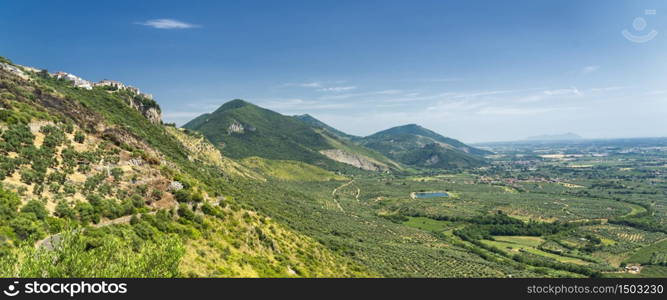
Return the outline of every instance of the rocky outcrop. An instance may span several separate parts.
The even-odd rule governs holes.
[[[350,153],[340,149],[329,149],[327,150],[321,150],[320,153],[335,161],[351,165],[364,170],[375,171],[384,171],[389,168],[385,165],[380,163],[368,157],[352,153]]]
[[[161,117],[161,111],[155,108],[150,108],[140,112],[152,123],[155,124],[159,124],[162,122]]]
[[[19,68],[10,64],[0,62],[0,69],[7,71],[22,78],[23,79],[28,79],[28,76]]]
[[[437,164],[439,161],[440,163],[440,159],[437,155],[433,155],[427,160],[426,160],[424,164],[427,166],[429,166]]]
[[[128,104],[133,108],[138,111],[152,123],[155,124],[161,124],[162,122],[161,115],[161,111],[159,107],[153,100],[145,98],[149,101],[142,101],[136,98],[130,99]]]
[[[243,134],[245,130],[244,126],[240,123],[234,120],[229,126],[227,129],[227,133],[231,135],[232,133],[236,133]]]
[[[247,124],[245,125],[233,119],[232,124],[228,125],[227,132],[230,136],[233,132],[234,133],[242,134],[246,132],[246,130],[252,132],[256,130],[256,128],[252,126]]]

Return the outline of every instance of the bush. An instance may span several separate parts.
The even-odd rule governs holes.
[[[76,132],[74,136],[74,141],[81,144],[85,142],[85,136],[83,132],[81,131],[76,131]]]
[[[111,174],[115,181],[120,181],[124,173],[122,169],[117,167],[111,170]]]
[[[70,207],[70,205],[64,200],[60,200],[57,204],[55,208],[54,215],[61,218],[65,218],[72,219],[76,217],[76,213],[74,209]]]
[[[3,220],[8,220],[16,216],[18,208],[21,203],[21,201],[18,195],[12,191],[6,190],[0,187],[0,218]]]
[[[17,237],[22,240],[32,239],[35,240],[40,238],[44,235],[40,227],[37,223],[37,218],[34,214],[30,213],[20,213],[17,217],[10,221],[9,225],[13,230]]]
[[[40,220],[44,220],[49,214],[49,213],[45,206],[41,201],[35,200],[30,200],[21,208],[21,212],[24,213],[32,213]]]
[[[189,202],[190,200],[190,192],[184,189],[182,189],[177,191],[176,191],[174,195],[177,201],[182,203]]]
[[[78,213],[79,219],[83,224],[94,223],[98,223],[100,219],[100,214],[96,213],[94,208],[91,204],[84,202],[80,202],[75,205],[75,209]]]
[[[90,247],[88,240],[83,234],[75,232],[69,232],[62,235],[61,243],[52,251],[42,248],[37,249],[31,245],[22,246],[17,253],[0,261],[0,277],[50,277],[54,278],[87,277],[119,277],[148,278],[179,277],[178,265],[185,252],[181,241],[177,236],[162,234],[156,237],[154,241],[139,241],[139,246],[135,252],[132,241],[109,234],[102,235],[96,247]]]

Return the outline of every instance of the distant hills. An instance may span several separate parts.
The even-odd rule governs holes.
[[[296,160],[318,165],[325,163],[326,157],[317,151],[331,148],[326,139],[316,132],[309,126],[298,120],[257,106],[239,99],[226,103],[212,113],[202,115],[185,124],[184,128],[200,132],[222,151],[224,155],[233,158],[241,158],[255,156],[273,159]]]
[[[574,133],[569,132],[562,134],[544,135],[532,136],[525,139],[525,140],[530,141],[558,141],[579,140],[584,138]]]
[[[298,118],[283,115],[239,99],[226,103],[212,113],[202,115],[185,124],[183,128],[199,131],[205,136],[227,156],[234,158],[242,158],[254,156],[272,159],[301,161],[330,169],[339,169],[342,165],[349,165],[366,170],[379,171],[402,168],[400,165],[373,151],[359,146],[322,127],[315,126]]]
[[[369,148],[374,149],[384,154],[390,158],[407,165],[419,167],[448,169],[455,168],[463,168],[483,165],[485,163],[483,156],[492,153],[487,151],[471,147],[457,140],[445,137],[430,130],[415,124],[409,124],[388,129],[363,138],[361,144]]]
[[[184,128],[201,132],[206,137],[227,156],[234,158],[242,158],[254,156],[272,159],[301,161],[331,169],[339,169],[341,164],[372,171],[401,170],[404,166],[445,169],[473,167],[485,164],[483,157],[490,152],[471,147],[457,140],[445,137],[423,127],[413,124],[396,127],[365,137],[354,136],[340,131],[309,115],[286,116],[242,100],[237,99],[224,104],[214,112],[201,115],[185,124]]]

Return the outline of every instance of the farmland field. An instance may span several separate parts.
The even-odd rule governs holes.
[[[342,174],[323,180],[284,180],[278,185],[255,186],[250,188],[263,190],[247,201],[257,208],[299,230],[315,237],[330,248],[346,254],[377,272],[394,276],[438,277],[445,276],[499,277],[584,276],[639,276],[625,272],[624,266],[629,263],[641,264],[643,274],[660,275],[666,258],[662,253],[667,246],[666,206],[667,169],[656,167],[667,162],[667,157],[661,148],[640,149],[638,154],[622,150],[624,145],[609,148],[595,145],[550,146],[549,151],[556,153],[577,151],[585,154],[576,157],[556,156],[539,157],[534,155],[540,146],[520,146],[494,145],[490,148],[497,152],[490,165],[462,172],[442,172],[411,170],[403,173],[370,174],[366,173]],[[411,194],[433,191],[447,193],[448,197],[416,198]]]

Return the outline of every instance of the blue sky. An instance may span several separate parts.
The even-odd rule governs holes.
[[[362,136],[393,126],[414,122],[465,142],[513,140],[535,135],[574,132],[588,138],[651,136],[667,136],[667,1],[363,1],[286,1],[99,1],[0,1],[0,54],[20,64],[73,73],[90,80],[117,79],[155,95],[163,110],[165,121],[181,124],[232,99],[241,98],[285,114],[308,113],[344,131]],[[648,41],[634,42],[622,35],[623,29],[637,37],[654,37]]]

